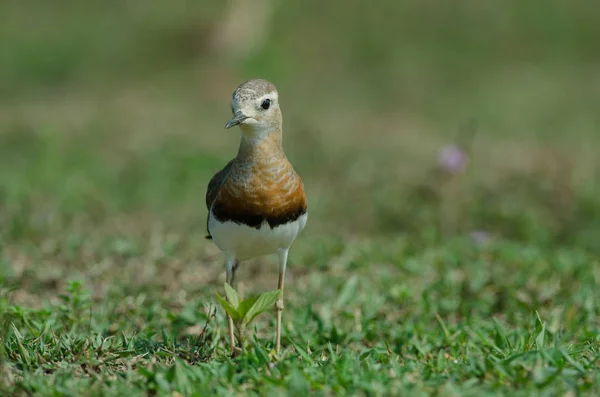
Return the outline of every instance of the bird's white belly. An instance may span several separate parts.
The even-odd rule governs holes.
[[[210,233],[215,244],[227,255],[233,256],[239,260],[244,260],[277,252],[282,249],[289,249],[296,237],[303,229],[307,220],[307,214],[304,214],[296,220],[276,227],[272,229],[266,221],[262,223],[259,229],[253,228],[246,225],[234,223],[230,221],[222,222],[218,221],[210,212],[208,225]]]

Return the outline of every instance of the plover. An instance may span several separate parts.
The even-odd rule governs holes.
[[[225,255],[226,282],[233,286],[236,269],[241,261],[269,254],[277,254],[279,261],[279,275],[278,288],[282,292],[276,304],[277,317],[276,336],[276,352],[280,353],[281,325],[283,307],[283,291],[288,252],[297,235],[303,230],[307,221],[307,204],[303,183],[284,153],[282,145],[282,118],[277,90],[273,84],[263,79],[256,79],[245,82],[236,88],[231,99],[233,118],[225,124],[225,129],[240,126],[242,134],[237,156],[210,180],[206,195],[206,204],[209,212],[207,222],[208,235]],[[233,320],[228,316],[230,345],[233,353],[234,345]]]

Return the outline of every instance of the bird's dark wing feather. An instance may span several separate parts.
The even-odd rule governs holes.
[[[208,185],[206,193],[206,205],[209,212],[212,205],[216,199],[220,190],[226,179],[231,167],[234,160],[231,160],[225,167],[214,175],[211,179]],[[208,235],[205,237],[208,239],[213,239],[208,228],[208,215],[207,217],[207,231]]]

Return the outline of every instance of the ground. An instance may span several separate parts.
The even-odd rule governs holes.
[[[0,17],[3,57],[0,67],[0,389],[6,395],[365,395],[596,395],[600,387],[600,292],[600,250],[599,71],[597,5],[566,8],[557,3],[509,1],[500,5],[382,2],[382,8],[327,5],[313,1],[284,6],[264,1],[268,31],[242,50],[226,41],[228,11],[218,2],[142,2],[82,2],[77,5],[5,5]],[[307,227],[290,252],[286,284],[282,356],[273,356],[275,310],[262,314],[250,331],[249,349],[234,360],[228,357],[225,316],[213,293],[223,294],[224,264],[220,252],[205,236],[204,190],[211,176],[235,154],[240,132],[223,128],[230,115],[228,99],[237,84],[253,77],[267,78],[278,85],[284,117],[284,148],[306,185],[310,214]],[[277,288],[277,258],[266,257],[244,263],[238,272],[236,289],[246,296]]]

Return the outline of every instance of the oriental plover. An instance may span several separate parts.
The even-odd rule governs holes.
[[[269,254],[278,254],[279,272],[278,289],[282,292],[276,304],[277,321],[276,330],[276,353],[280,352],[281,326],[283,307],[283,291],[288,252],[292,244],[307,222],[307,203],[302,181],[285,155],[282,145],[282,117],[277,90],[273,84],[265,80],[257,79],[245,82],[236,88],[231,99],[233,118],[225,124],[226,130],[238,125],[241,130],[241,140],[237,155],[209,181],[206,196],[206,204],[209,212],[207,222],[208,236],[225,255],[226,283],[233,285],[236,270],[241,261]],[[230,347],[234,352],[233,320],[228,316]]]

